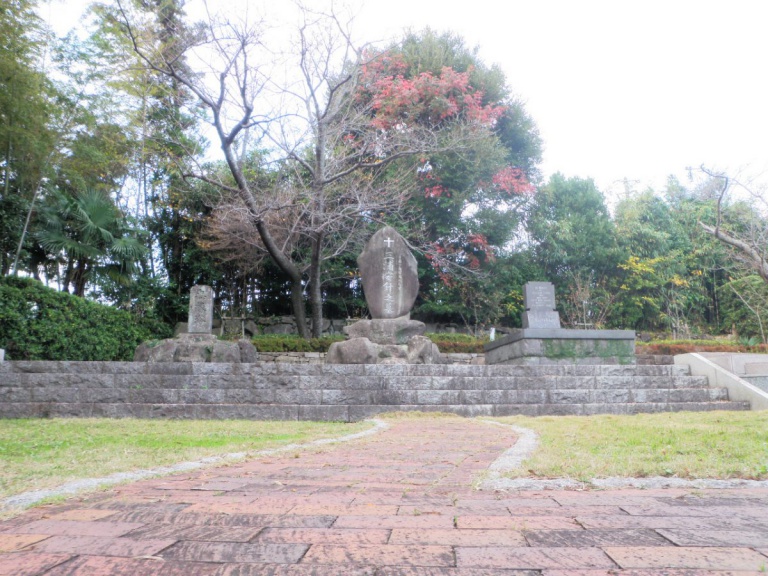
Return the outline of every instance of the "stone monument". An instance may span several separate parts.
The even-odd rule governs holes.
[[[343,329],[348,339],[331,345],[326,358],[326,364],[437,364],[440,358],[439,349],[423,335],[427,327],[421,322],[410,319],[410,313],[418,293],[418,276],[416,259],[410,251],[401,235],[392,227],[383,227],[372,236],[357,260],[361,275],[365,297],[372,319],[359,321]]]
[[[530,282],[525,284],[523,288],[524,304],[525,311],[522,316],[522,322],[523,328],[550,328],[559,329],[561,326],[559,315],[556,309],[554,285],[548,282]]]
[[[502,338],[489,343],[484,346],[486,364],[635,364],[635,332],[630,330],[584,330],[562,329],[556,308],[554,286],[547,282],[529,282],[523,286],[525,312],[522,317],[523,327]]]
[[[134,355],[134,361],[153,362],[213,362],[236,363],[252,363],[258,361],[258,353],[249,339],[242,339],[235,342],[219,340],[212,333],[213,309],[213,292],[210,286],[196,285],[190,290],[190,297],[187,333],[178,334],[175,338],[146,342],[138,346]]]

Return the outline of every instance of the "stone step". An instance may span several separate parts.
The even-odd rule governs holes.
[[[631,414],[661,412],[726,410],[749,410],[749,404],[745,402],[714,401],[707,402],[534,404],[468,404],[334,405],[261,404],[156,404],[122,403],[0,403],[0,418],[31,417],[125,417],[148,418],[200,419],[306,420],[327,421],[357,421],[387,412],[402,411],[432,411],[452,413],[470,417],[522,415],[532,416],[559,415]]]
[[[726,389],[688,386],[643,388],[632,387],[596,388],[541,388],[436,388],[428,389],[400,388],[396,389],[346,388],[191,388],[187,389],[156,387],[134,388],[110,388],[42,386],[38,387],[0,387],[0,402],[125,403],[200,404],[216,403],[231,404],[263,404],[268,403],[291,404],[453,404],[509,403],[620,402],[701,401],[728,399]]]
[[[491,366],[479,365],[335,365],[313,364],[283,364],[271,362],[248,364],[185,363],[103,362],[66,362],[62,361],[42,362],[13,361],[0,363],[0,377],[10,374],[55,374],[170,375],[282,375],[315,376],[321,375],[378,376],[394,377],[399,376],[538,376],[618,376],[627,375],[650,376],[688,375],[688,367],[672,365],[547,365],[525,366],[495,365]]]
[[[183,375],[137,374],[7,373],[0,375],[0,400],[6,388],[55,389],[66,395],[68,389],[102,389],[129,391],[152,389],[187,390],[315,390],[338,389],[387,390],[491,390],[570,389],[644,389],[705,388],[709,385],[705,376],[646,376],[636,375],[614,376],[403,376],[398,377],[338,375],[328,374],[313,376],[300,376],[288,374],[260,375],[221,375],[217,374]]]

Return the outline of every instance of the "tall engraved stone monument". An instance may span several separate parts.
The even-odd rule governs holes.
[[[423,335],[426,328],[424,323],[410,319],[410,313],[418,293],[418,275],[416,259],[410,251],[401,235],[392,227],[385,227],[374,233],[357,260],[361,275],[364,293],[372,319],[359,321],[343,329],[349,340],[332,344],[326,358],[326,363],[349,364],[373,364],[436,363],[440,356],[437,347]]]

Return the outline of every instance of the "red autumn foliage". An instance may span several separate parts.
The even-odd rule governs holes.
[[[370,103],[374,116],[372,122],[375,127],[386,130],[397,127],[406,127],[414,124],[435,127],[449,120],[463,119],[483,125],[493,125],[505,110],[503,106],[482,104],[483,93],[470,86],[470,71],[460,72],[444,66],[439,76],[424,71],[412,79],[404,76],[407,66],[401,56],[380,55],[371,59],[362,69],[361,87],[357,97],[359,102]]]
[[[535,188],[528,180],[523,171],[519,168],[507,166],[497,172],[492,178],[492,185],[496,187],[500,190],[512,195],[534,194]]]

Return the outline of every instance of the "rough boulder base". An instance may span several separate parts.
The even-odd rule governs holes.
[[[325,449],[274,456],[234,465],[129,484],[82,499],[36,508],[0,524],[0,574],[62,576],[115,574],[146,575],[233,575],[476,576],[645,575],[760,574],[768,562],[768,489],[725,490],[477,491],[472,484],[516,439],[511,429],[458,418],[416,418],[391,421],[390,429],[368,438]]]

